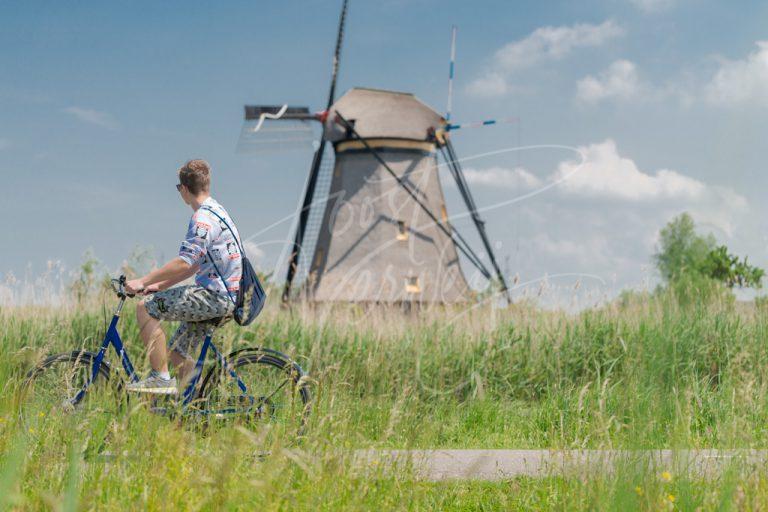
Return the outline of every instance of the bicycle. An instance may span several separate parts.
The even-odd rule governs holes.
[[[284,424],[287,428],[296,423],[296,435],[302,435],[310,412],[310,394],[308,378],[300,366],[285,355],[275,350],[258,347],[239,348],[225,356],[212,341],[212,330],[208,330],[190,378],[183,391],[177,397],[175,407],[165,408],[154,408],[155,412],[222,419],[233,418],[251,421],[265,419]],[[115,393],[118,407],[128,399],[120,369],[105,359],[110,346],[114,347],[127,379],[135,383],[139,379],[121,338],[117,327],[124,304],[132,295],[125,291],[126,276],[110,280],[119,301],[98,352],[87,351],[82,349],[48,356],[27,373],[22,389],[22,409],[30,416],[38,415],[43,416],[57,410],[68,412],[84,406],[89,399],[104,394]],[[213,352],[215,361],[203,378],[204,365],[209,352]],[[102,398],[94,398],[95,403]]]

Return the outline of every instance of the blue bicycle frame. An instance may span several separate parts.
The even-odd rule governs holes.
[[[94,359],[90,376],[78,393],[71,401],[74,405],[81,401],[91,384],[95,381],[109,347],[113,346],[119,357],[128,377],[131,382],[137,382],[139,378],[127,353],[118,331],[117,326],[126,298],[125,294],[119,294],[120,300],[100,348]],[[182,405],[186,406],[193,400],[197,386],[202,374],[203,366],[208,351],[212,350],[223,367],[236,382],[238,387],[251,406],[255,403],[254,397],[248,395],[247,387],[233,369],[229,367],[225,357],[216,347],[212,341],[212,332],[208,331],[205,338],[191,378],[182,395]],[[242,412],[246,409],[229,408],[215,411],[202,411],[206,413],[229,413]]]

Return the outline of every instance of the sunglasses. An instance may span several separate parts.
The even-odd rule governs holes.
[[[176,188],[180,193],[181,187],[184,185],[180,184],[176,184]]]

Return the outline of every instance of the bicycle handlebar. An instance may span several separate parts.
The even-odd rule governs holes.
[[[111,279],[111,285],[113,289],[119,298],[123,299],[127,297],[131,298],[135,297],[135,294],[131,294],[125,291],[125,284],[127,280],[125,275],[121,275],[118,279]]]

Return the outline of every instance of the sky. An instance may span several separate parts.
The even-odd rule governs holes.
[[[501,263],[518,295],[553,290],[555,295],[584,303],[615,295],[623,288],[649,288],[658,281],[651,265],[659,231],[675,214],[690,212],[701,229],[758,265],[768,266],[763,147],[768,131],[768,4],[757,2],[724,3],[707,0],[603,0],[534,2],[427,0],[351,0],[340,70],[339,92],[358,85],[411,92],[442,113],[446,105],[450,29],[459,26],[452,119],[464,123],[489,118],[515,118],[516,122],[454,132],[453,140]],[[326,99],[340,1],[226,2],[49,2],[0,0],[0,198],[6,222],[0,247],[0,282],[37,275],[53,264],[73,270],[89,250],[109,269],[116,269],[136,247],[149,247],[160,260],[175,256],[191,212],[177,199],[175,170],[188,158],[205,158],[214,166],[214,196],[230,210],[260,267],[282,278],[279,264],[308,173],[311,150],[266,155],[237,153],[244,103],[305,105],[321,111]],[[478,245],[458,192],[441,170],[453,224]]]

